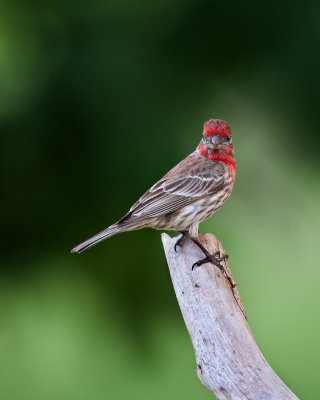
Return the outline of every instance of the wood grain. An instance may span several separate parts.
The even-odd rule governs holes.
[[[166,234],[162,234],[162,240],[176,296],[195,351],[198,377],[205,386],[215,394],[218,399],[225,400],[289,400],[297,398],[270,367],[258,347],[248,325],[242,301],[237,287],[232,287],[233,278],[227,262],[222,262],[228,275],[229,279],[215,266],[209,262],[191,271],[193,263],[204,257],[201,251],[189,238],[175,253],[174,246],[179,237],[171,238]],[[220,250],[223,254],[223,249],[220,242],[211,234],[200,235],[200,240],[211,253]]]

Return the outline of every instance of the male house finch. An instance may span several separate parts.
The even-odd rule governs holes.
[[[203,251],[206,257],[193,265],[199,265],[209,261],[223,269],[219,262],[228,256],[220,256],[219,251],[212,255],[207,251],[197,239],[199,223],[203,222],[215,213],[226,201],[230,195],[234,184],[236,168],[230,126],[225,121],[217,119],[211,119],[204,124],[203,137],[197,149],[172,169],[160,180],[147,191],[131,208],[127,214],[114,224],[72,249],[71,253],[80,253],[98,243],[120,232],[135,230],[147,227],[158,229],[181,231],[182,235],[175,246],[182,245],[188,234],[191,238]]]

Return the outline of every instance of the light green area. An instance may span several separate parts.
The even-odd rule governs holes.
[[[10,399],[121,399],[132,398],[141,399],[170,397],[174,392],[177,399],[182,399],[191,396],[204,399],[209,397],[207,391],[197,382],[195,364],[190,343],[180,317],[175,317],[155,314],[144,322],[148,327],[141,327],[149,332],[147,340],[140,343],[130,336],[117,315],[118,309],[111,307],[111,298],[105,308],[101,306],[101,297],[83,273],[75,278],[64,272],[54,274],[40,275],[31,282],[25,282],[15,289],[7,285],[1,296],[1,303],[6,305],[1,310],[2,327],[1,338],[1,398]],[[142,323],[137,316],[136,324]],[[61,264],[59,260],[54,262]]]

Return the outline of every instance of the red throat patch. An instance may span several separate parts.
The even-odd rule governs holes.
[[[218,135],[222,137],[227,137],[225,136],[231,135],[231,131],[230,127],[228,123],[222,120],[216,119],[211,119],[204,124],[203,133],[205,135],[208,137],[212,137],[213,136]]]
[[[233,155],[233,149],[228,146],[225,150],[227,151],[222,152],[216,151],[212,151],[208,150],[205,144],[200,144],[199,148],[198,149],[200,155],[204,157],[213,161],[221,162],[226,164],[230,170],[234,175],[236,168],[236,162]]]

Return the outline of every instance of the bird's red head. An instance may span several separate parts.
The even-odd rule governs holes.
[[[231,137],[231,132],[230,125],[226,122],[222,120],[216,119],[211,119],[204,124],[203,133],[206,137],[219,136],[222,138],[228,137],[226,136],[230,135]]]
[[[228,165],[228,167],[235,170],[236,166],[236,163],[234,159],[234,154],[232,140],[232,136],[230,126],[227,122],[217,119],[211,119],[204,124],[203,133],[203,137],[198,148],[199,154],[213,161],[217,161],[222,162]]]

